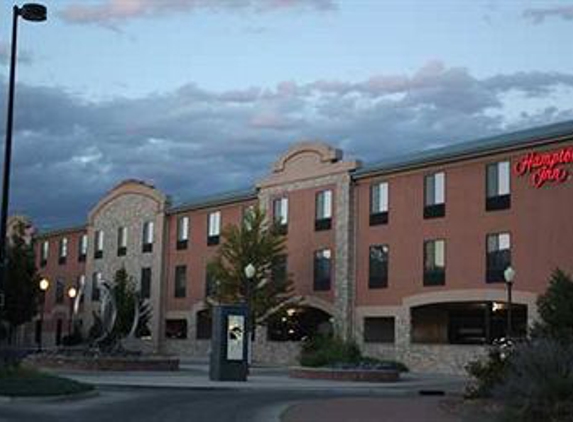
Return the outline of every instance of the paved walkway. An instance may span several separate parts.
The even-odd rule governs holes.
[[[459,418],[448,411],[447,404],[444,398],[432,397],[419,397],[415,399],[411,397],[382,397],[374,398],[348,397],[304,402],[293,405],[282,414],[281,422],[459,422]]]
[[[76,380],[98,385],[132,387],[199,389],[277,389],[298,390],[302,389],[375,393],[382,393],[388,395],[416,394],[421,390],[440,390],[450,393],[458,394],[463,390],[466,380],[463,376],[432,375],[411,373],[404,374],[399,382],[387,383],[355,382],[298,379],[288,377],[288,368],[278,367],[253,367],[247,382],[215,381],[208,380],[208,364],[201,362],[183,362],[179,371],[171,372],[159,372],[145,371],[123,372],[102,371],[98,372],[78,371],[54,371],[60,374]]]

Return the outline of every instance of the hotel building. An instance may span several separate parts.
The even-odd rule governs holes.
[[[356,340],[366,355],[402,360],[415,371],[459,372],[467,361],[484,352],[486,344],[506,335],[508,305],[504,271],[510,265],[516,272],[513,289],[512,333],[523,337],[536,317],[536,297],[545,290],[551,271],[558,267],[573,273],[573,122],[567,122],[421,152],[368,165],[345,159],[341,151],[319,142],[297,143],[277,159],[266,177],[256,182],[251,190],[216,196],[190,203],[171,204],[164,193],[141,181],[127,180],[114,187],[90,210],[85,226],[48,232],[36,236],[37,265],[41,274],[51,280],[45,301],[43,331],[44,345],[58,344],[67,331],[70,308],[65,292],[72,285],[85,284],[84,299],[78,316],[86,333],[99,298],[98,281],[112,279],[116,270],[123,267],[136,279],[141,293],[154,309],[149,334],[140,342],[147,350],[196,357],[207,357],[210,334],[210,314],[204,298],[213,282],[206,268],[222,240],[223,227],[241,222],[245,211],[254,205],[266,209],[270,218],[280,223],[287,240],[282,269],[291,275],[299,301],[296,307],[257,330],[254,359],[273,362],[295,362],[301,339],[333,324],[339,335]],[[39,338],[40,323],[29,325],[29,341]]]

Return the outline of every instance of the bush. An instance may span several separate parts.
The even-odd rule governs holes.
[[[537,339],[529,343],[517,347],[511,357],[510,362],[505,372],[505,380],[500,386],[494,389],[494,395],[502,399],[506,403],[504,415],[507,421],[534,422],[540,421],[555,422],[573,421],[573,345],[551,338]]]
[[[465,368],[472,379],[466,390],[466,396],[471,398],[486,397],[491,397],[494,389],[504,381],[513,349],[513,344],[508,341],[502,341],[493,345],[486,358],[479,359],[468,363]]]
[[[329,366],[333,366],[339,364],[357,364],[362,357],[359,349],[355,342],[351,341],[345,341],[335,336],[327,336],[317,335],[303,342],[302,349],[299,357],[299,361],[302,366],[314,367]]]
[[[571,276],[559,269],[555,269],[551,275],[548,288],[545,293],[538,298],[537,303],[540,320],[535,326],[532,335],[535,337],[552,337],[570,343],[573,339],[573,280]]]
[[[72,334],[71,335],[67,335],[62,338],[62,342],[63,346],[76,346],[82,344],[83,340],[83,336],[79,330],[74,330]]]

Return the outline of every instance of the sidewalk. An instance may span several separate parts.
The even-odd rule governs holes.
[[[153,372],[149,371],[129,372],[88,372],[54,371],[58,374],[80,381],[102,386],[153,388],[208,389],[252,389],[285,390],[334,390],[351,392],[378,393],[393,395],[416,394],[421,390],[440,390],[450,394],[458,394],[462,392],[466,381],[464,377],[457,376],[404,373],[400,382],[388,383],[354,382],[321,380],[312,380],[292,378],[288,377],[288,368],[283,367],[257,366],[253,367],[247,381],[243,382],[228,381],[224,382],[209,380],[207,364],[202,362],[183,362],[180,366],[181,370],[174,372]]]
[[[349,397],[303,402],[290,407],[281,416],[281,422],[458,422],[460,417],[448,411],[447,400],[442,397],[420,397],[415,399],[403,397],[383,397],[373,398]]]

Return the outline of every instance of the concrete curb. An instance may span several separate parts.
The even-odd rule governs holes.
[[[48,403],[64,401],[77,401],[92,398],[101,395],[97,387],[93,390],[75,394],[54,395],[50,396],[0,396],[0,403]]]

